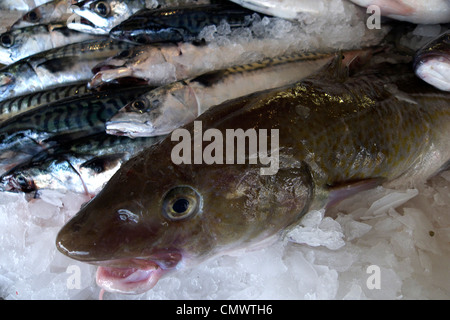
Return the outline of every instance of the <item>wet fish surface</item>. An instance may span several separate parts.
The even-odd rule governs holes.
[[[91,195],[95,195],[118,169],[125,162],[140,151],[156,143],[160,138],[149,138],[133,139],[108,135],[104,132],[76,140],[65,145],[53,147],[36,155],[29,161],[20,165],[11,172],[1,178],[0,186],[2,190],[12,192],[20,192],[31,193],[44,189],[49,190],[70,191],[78,193],[85,193]]]
[[[368,7],[372,5],[379,7],[382,15],[386,16],[393,19],[419,24],[433,24],[450,23],[450,2],[447,0],[426,0],[428,1],[420,0],[350,0],[353,2],[361,6]]]
[[[190,122],[211,107],[232,99],[252,93],[282,86],[293,83],[317,71],[333,58],[332,54],[321,54],[305,53],[295,55],[279,57],[272,59],[268,59],[252,64],[234,67],[228,69],[210,72],[189,80],[176,82],[155,89],[139,98],[123,108],[108,122],[106,127],[109,134],[124,135],[131,137],[148,137],[168,134],[177,128]]]
[[[25,14],[17,21],[11,26],[11,29],[15,29],[22,28],[35,25],[57,23],[66,23],[69,18],[74,14],[70,9],[71,1],[65,0],[53,0],[37,7],[29,11]]]
[[[445,91],[450,91],[450,30],[448,30],[441,35],[427,44],[416,53],[414,64],[416,75],[425,81],[438,88]]]
[[[0,101],[2,101],[35,92],[88,80],[92,77],[92,68],[99,63],[123,50],[132,47],[129,43],[115,41],[110,39],[105,39],[101,40],[90,40],[47,51],[21,60],[13,64],[0,69]]]
[[[230,3],[224,3],[222,4],[196,5],[192,6],[142,10],[112,29],[110,33],[111,37],[119,40],[128,41],[137,44],[148,44],[162,42],[173,42],[199,40],[198,36],[204,27],[211,25],[218,25],[224,20],[233,28],[248,26],[252,22],[249,18],[254,12]]]
[[[272,175],[261,175],[261,169],[267,169],[267,163],[250,163],[255,154],[245,154],[245,163],[221,163],[219,159],[209,164],[174,163],[172,155],[180,140],[168,138],[146,150],[125,164],[112,178],[102,191],[70,220],[58,234],[56,245],[62,253],[74,259],[98,265],[97,283],[109,292],[140,293],[149,290],[168,272],[195,265],[211,257],[250,247],[280,236],[291,227],[298,223],[303,215],[310,210],[323,207],[339,198],[339,190],[360,190],[361,185],[370,188],[384,181],[391,185],[408,185],[428,178],[450,160],[450,97],[448,93],[440,91],[418,79],[408,65],[381,64],[364,68],[348,77],[331,68],[291,86],[252,95],[225,103],[210,109],[184,128],[189,147],[185,152],[200,152],[212,154],[219,151],[219,143],[206,139],[198,143],[199,124],[203,130],[215,129],[217,139],[231,129],[254,130],[267,130],[266,139],[273,130],[278,130],[278,140],[271,139],[271,156],[277,155],[278,170]]]
[[[82,95],[88,92],[87,84],[84,82],[81,83],[63,87],[54,88],[49,90],[36,92],[30,94],[0,102],[0,120],[4,120],[27,110],[51,103],[58,100],[78,95]]]
[[[70,29],[63,25],[41,25],[26,27],[9,31],[0,35],[0,63],[6,64],[11,64],[29,56],[49,50],[71,44],[93,39],[97,38],[96,36],[78,32]]]
[[[4,173],[21,163],[30,159],[38,153],[46,149],[64,142],[80,138],[105,131],[105,123],[122,107],[149,89],[148,87],[136,87],[98,93],[90,93],[60,100],[50,104],[41,106],[15,116],[1,123],[0,132],[0,174]]]

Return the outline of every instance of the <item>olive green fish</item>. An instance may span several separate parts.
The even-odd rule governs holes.
[[[168,272],[195,265],[212,257],[254,246],[276,239],[298,223],[307,211],[328,206],[350,193],[373,187],[384,181],[392,185],[408,185],[427,178],[445,165],[450,158],[450,94],[435,89],[414,76],[410,65],[382,64],[352,71],[350,77],[341,75],[333,68],[290,86],[252,95],[211,108],[192,123],[173,132],[171,136],[130,160],[116,173],[102,191],[62,228],[56,239],[57,249],[71,258],[98,265],[97,283],[106,290],[127,293],[140,293],[150,289]],[[236,153],[235,138],[239,149],[239,137],[246,135],[244,154]],[[264,171],[272,168],[270,175]]]

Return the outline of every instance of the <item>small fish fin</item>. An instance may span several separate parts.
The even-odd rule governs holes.
[[[88,168],[92,170],[96,173],[101,173],[108,170],[113,167],[126,156],[126,153],[118,153],[114,154],[110,154],[102,156],[98,156],[91,159],[83,163],[80,167],[81,168]]]
[[[326,206],[326,210],[327,209],[336,205],[343,200],[352,196],[360,192],[372,189],[382,184],[386,180],[383,178],[373,178],[342,184],[337,184],[339,185],[329,187],[329,192],[328,201]]]
[[[341,50],[339,51],[331,61],[331,62],[326,65],[322,68],[321,72],[317,73],[321,76],[319,77],[324,77],[334,79],[340,82],[344,82],[349,77],[349,73],[348,68],[344,63],[344,59],[345,57]]]
[[[73,67],[74,61],[77,58],[73,56],[68,56],[70,57],[66,57],[51,59],[46,61],[38,65],[37,67],[47,69],[49,72],[54,73],[60,72],[62,71],[69,70]]]
[[[191,82],[197,82],[206,87],[213,86],[211,85],[215,84],[221,80],[226,72],[225,70],[217,70],[219,71],[214,71],[208,72],[197,77],[192,80]]]

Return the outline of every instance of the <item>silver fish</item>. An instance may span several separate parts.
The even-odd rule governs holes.
[[[99,63],[123,50],[132,46],[132,45],[122,42],[118,42],[110,39],[104,39],[100,40],[91,40],[66,46],[35,55],[19,61],[0,70],[0,101],[35,92],[88,80],[92,77],[92,68]]]
[[[415,56],[414,67],[417,76],[436,87],[445,91],[450,91],[450,29],[438,37],[427,44],[417,52]]]
[[[5,10],[30,11],[36,7],[51,1],[52,0],[1,0],[0,3],[0,9]]]
[[[265,60],[252,64],[235,67],[224,70],[210,72],[190,80],[181,81],[157,88],[143,95],[123,108],[106,124],[108,134],[125,135],[132,137],[140,137],[166,135],[177,128],[190,122],[214,105],[259,91],[276,88],[296,82],[318,70],[334,57],[329,54],[311,54],[305,53]]]
[[[71,142],[65,146],[59,146],[48,149],[33,157],[32,159],[1,178],[0,187],[3,191],[28,193],[45,189],[84,193],[93,196],[99,192],[103,186],[121,166],[125,162],[142,150],[158,142],[161,138],[133,139],[112,136],[101,133]]]
[[[80,2],[71,6],[72,11],[84,19],[75,19],[67,25],[70,29],[93,34],[109,34],[111,29],[127,19],[132,15],[142,9],[146,8],[146,0],[140,0],[122,1],[114,0],[91,0]]]
[[[70,9],[71,1],[65,0],[53,0],[37,7],[29,11],[25,14],[11,26],[11,29],[14,29],[26,27],[34,25],[44,24],[59,23],[64,23],[74,14]]]
[[[71,30],[63,25],[56,24],[50,24],[48,25],[38,25],[9,31],[0,35],[0,63],[7,64],[11,64],[29,56],[52,49],[64,46],[70,44],[76,43],[97,38],[93,35],[86,34]]]

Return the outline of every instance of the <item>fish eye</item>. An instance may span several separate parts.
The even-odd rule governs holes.
[[[201,197],[196,190],[188,186],[180,186],[172,189],[165,195],[163,203],[163,216],[168,219],[172,221],[178,221],[187,219],[192,217],[201,212],[202,208],[202,201]]]
[[[95,10],[99,15],[103,17],[107,17],[108,16],[110,12],[110,8],[109,4],[104,1],[99,1],[95,6]]]
[[[0,42],[2,46],[6,48],[10,48],[14,43],[14,36],[8,33],[4,33],[6,34],[1,35]]]
[[[144,100],[137,100],[133,102],[132,105],[133,108],[141,112],[142,112],[146,109],[147,105],[146,101]]]
[[[37,22],[39,20],[40,16],[37,10],[32,10],[25,15],[24,20],[31,22]]]

